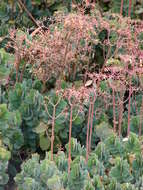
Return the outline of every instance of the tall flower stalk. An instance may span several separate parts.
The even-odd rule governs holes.
[[[123,15],[123,8],[124,0],[121,0],[120,13],[120,15]]]
[[[69,130],[69,144],[68,142],[69,145],[68,150],[69,148],[68,153],[68,174],[70,174],[71,162],[71,142],[72,128],[72,120],[73,110],[73,106],[74,105],[70,104],[70,117]]]
[[[143,95],[142,97],[142,102],[140,110],[140,118],[139,131],[139,138],[142,134],[142,125],[143,121],[142,123],[143,117]]]
[[[88,150],[90,154],[91,148],[92,134],[93,125],[94,113],[94,109],[96,97],[96,95],[94,91],[94,95],[91,107],[91,120],[90,125],[91,123],[90,128],[89,141],[89,147]],[[95,115],[96,115],[96,114],[95,113]]]
[[[87,129],[86,136],[86,163],[88,161],[89,149],[89,132],[90,128],[91,116],[91,111],[92,103],[90,100],[89,104],[88,117]]]
[[[132,0],[129,0],[129,4],[128,13],[128,17],[132,16],[131,15],[131,10],[132,4]]]
[[[114,132],[116,132],[116,108],[115,95],[115,90],[116,89],[112,88],[112,95],[113,109],[113,124]]]
[[[128,108],[128,122],[127,135],[128,137],[130,134],[130,120],[131,106],[131,101],[132,89],[131,82],[131,78],[130,76],[129,87],[129,95]]]
[[[63,114],[66,108],[66,106],[63,108],[59,114],[56,114],[57,106],[60,104],[61,100],[62,97],[60,96],[59,95],[58,99],[55,104],[53,103],[52,98],[50,98],[47,96],[44,98],[48,100],[48,103],[45,102],[45,109],[48,115],[52,121],[52,125],[51,140],[51,160],[53,161],[54,143],[55,134],[54,136],[55,130],[55,123],[58,118]],[[49,105],[52,106],[52,115],[49,113],[48,108]]]

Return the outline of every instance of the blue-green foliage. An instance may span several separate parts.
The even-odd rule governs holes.
[[[43,98],[41,94],[36,90],[32,89],[32,84],[30,80],[29,81],[21,83],[22,84],[18,83],[16,84],[14,89],[9,92],[9,109],[12,110],[18,111],[20,113],[22,122],[21,125],[22,130],[24,135],[25,143],[25,144],[33,149],[37,148],[36,147],[36,133],[33,132],[33,130],[38,124],[43,113]]]
[[[0,189],[3,190],[4,190],[4,187],[7,183],[9,179],[9,177],[7,173],[5,172],[7,172],[8,162],[10,158],[11,155],[9,151],[5,150],[7,149],[2,146],[2,142],[0,140]]]
[[[131,99],[130,128],[131,132],[129,137],[125,139],[119,137],[113,133],[112,127],[113,123],[112,90],[109,86],[108,83],[113,81],[102,80],[97,90],[107,96],[104,101],[102,96],[97,96],[94,107],[93,126],[91,148],[91,152],[87,162],[85,158],[86,150],[84,146],[86,142],[87,124],[89,107],[89,103],[82,102],[83,109],[78,114],[78,104],[73,109],[73,116],[72,129],[71,150],[71,171],[68,175],[68,157],[69,147],[67,143],[69,139],[70,106],[68,100],[61,95],[57,95],[54,90],[45,89],[46,92],[42,94],[42,82],[38,80],[31,74],[32,68],[32,64],[28,64],[23,58],[21,61],[18,76],[22,73],[23,64],[27,64],[23,74],[23,81],[20,83],[15,83],[15,70],[13,70],[14,59],[14,55],[5,51],[5,49],[0,49],[0,141],[0,190],[8,183],[9,178],[7,174],[8,162],[10,167],[15,158],[19,157],[23,158],[31,156],[31,152],[40,152],[42,156],[45,151],[50,151],[51,135],[51,131],[53,119],[53,105],[56,105],[54,133],[54,161],[51,161],[51,157],[50,152],[48,152],[44,160],[40,159],[40,156],[36,154],[22,164],[20,173],[16,175],[15,180],[19,190],[81,190],[132,190],[143,189],[143,160],[141,143],[137,136],[139,129],[141,117],[140,117],[142,101],[142,94],[138,94],[135,101],[133,93]],[[26,12],[17,0],[6,0],[0,3],[0,36],[8,32],[8,27],[12,25],[16,25],[16,27],[33,26],[32,20],[28,17]],[[55,1],[25,0],[24,3],[29,12],[30,11],[34,18],[38,18],[52,14],[56,10],[63,10],[67,11],[66,5],[70,11],[72,0],[64,1]],[[101,67],[104,62],[103,53],[108,54],[108,46],[102,47],[103,43],[107,39],[108,33],[107,28],[95,28],[98,37],[93,45],[93,49],[91,53],[91,71],[92,65],[92,60],[97,63],[97,67]],[[111,56],[115,54],[116,44],[118,41],[118,31],[122,28],[119,20],[119,16],[103,13],[104,20],[108,22],[111,29],[109,39],[111,46]],[[103,0],[98,3],[103,7],[104,11],[110,10],[116,13],[120,11],[120,0],[110,0],[105,2]],[[123,111],[122,132],[123,136],[126,136],[128,119],[128,103],[126,100]],[[123,66],[117,55],[117,58],[110,58],[107,62],[109,67],[113,64]],[[132,7],[131,16],[135,16],[139,17],[142,13],[142,7],[138,2],[139,6],[138,14]],[[123,15],[127,15],[129,0],[125,0],[124,3]],[[66,78],[62,85],[63,89],[73,86]],[[0,47],[5,46],[9,38],[4,39],[0,37]],[[140,82],[138,76],[132,79],[133,86],[139,85]],[[95,9],[92,13],[98,21],[103,20],[98,16],[98,10]],[[116,105],[116,122],[118,127],[119,115],[119,111]],[[122,56],[125,46],[118,50]],[[47,26],[51,23],[48,19],[43,24]],[[21,34],[20,37],[28,34],[18,30]],[[81,3],[82,1],[75,0],[74,3]],[[46,87],[48,87],[48,83],[54,83],[47,80]],[[123,23],[123,30],[128,24]],[[79,81],[74,81],[75,86],[77,85]],[[29,34],[27,38],[32,42]],[[65,152],[57,150],[63,148]],[[15,51],[11,48],[6,51]],[[119,96],[115,97],[117,103]],[[18,169],[13,165],[14,170]],[[12,156],[10,160],[10,152]],[[132,37],[134,38],[134,31]],[[50,86],[54,87],[55,84]]]
[[[45,159],[45,160],[39,162],[39,156],[37,155],[33,155],[32,158],[25,163],[22,164],[22,172],[16,176],[15,181],[19,184],[19,188],[22,190],[33,189],[43,190],[46,189],[51,190],[56,189],[54,190],[59,190],[62,188],[61,177],[62,177],[61,173],[57,168],[57,167],[54,162],[50,161],[49,159]]]
[[[15,179],[19,189],[24,190],[27,188],[30,190],[36,190],[36,188],[41,189],[45,188],[49,190],[57,189],[74,190],[80,189],[84,189],[115,190],[136,190],[142,187],[143,166],[142,161],[142,155],[135,152],[137,148],[135,142],[132,146],[133,150],[135,150],[133,160],[129,161],[128,159],[128,155],[132,156],[132,153],[126,147],[129,143],[131,137],[132,139],[132,134],[125,143],[122,139],[120,139],[114,135],[114,140],[112,134],[107,141],[112,143],[105,144],[108,142],[106,141],[99,144],[95,151],[90,154],[87,162],[86,163],[84,151],[85,153],[86,149],[79,144],[76,139],[72,139],[72,147],[71,152],[72,156],[71,169],[70,174],[68,174],[68,155],[61,151],[54,155],[54,161],[50,161],[51,157],[50,152],[46,154],[45,160],[39,161],[39,155],[33,155],[31,159],[28,160],[22,164],[21,172],[17,175]],[[121,145],[116,147],[114,151],[107,151],[112,149],[113,145],[112,142],[117,142]],[[119,152],[123,147],[123,155]],[[137,136],[133,136],[135,141],[137,140]],[[108,153],[106,158],[104,154]],[[107,162],[111,162],[108,165]],[[105,162],[105,157],[107,160]]]
[[[0,104],[0,134],[3,144],[7,146],[11,151],[17,151],[24,143],[23,135],[20,127],[21,123],[21,116],[19,112],[17,111],[10,112],[7,108],[7,105],[5,104]]]

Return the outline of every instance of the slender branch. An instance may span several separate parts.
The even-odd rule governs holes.
[[[44,104],[45,106],[46,111],[49,116],[52,120],[52,127],[51,142],[51,159],[53,162],[53,157],[54,143],[54,136],[55,122],[58,117],[60,117],[60,115],[64,112],[66,108],[63,110],[56,116],[56,108],[60,102],[61,101],[61,97],[62,96],[58,97],[58,99],[56,103],[57,104],[53,104],[50,98],[49,97],[45,97],[48,101],[48,106],[50,103],[53,108],[53,112],[52,115],[49,113],[47,104],[46,103]]]
[[[121,4],[120,11],[120,15],[124,14],[123,13],[123,8],[124,0],[121,0]]]
[[[112,94],[113,108],[113,120],[114,132],[116,132],[116,110],[115,103],[116,105],[115,100],[115,90],[116,89],[112,88]]]
[[[129,4],[128,13],[128,17],[132,16],[131,15],[131,12],[132,0],[129,0]]]
[[[64,113],[64,110],[65,112],[67,108],[66,107],[54,118],[57,119]]]
[[[121,129],[123,117],[123,94],[121,91],[120,95],[121,97],[121,101],[119,103],[119,121],[118,132],[120,138],[121,133]]]
[[[94,111],[94,106],[96,98],[96,97],[95,93],[94,96],[92,104],[91,117],[91,124],[90,129],[89,142],[89,154],[91,150],[91,146],[92,132],[93,125]],[[95,115],[96,117],[96,113],[95,111]]]
[[[46,111],[50,118],[52,118],[52,115],[49,113],[48,108],[45,102],[44,106]]]
[[[27,62],[25,60],[25,62],[22,69],[20,76],[20,82],[22,82],[23,78],[23,76]]]
[[[54,133],[55,121],[56,107],[56,106],[53,107],[53,111],[52,124],[52,129],[51,142],[51,159],[53,162],[53,155],[54,141]]]
[[[139,138],[142,134],[142,125],[143,111],[143,95],[142,97],[142,102],[140,110],[140,119],[139,132]]]
[[[90,102],[88,114],[88,121],[87,128],[86,141],[86,163],[88,161],[88,157],[89,147],[89,131],[90,123],[91,111],[91,107],[92,103]]]
[[[69,145],[68,149],[69,147],[68,160],[68,174],[70,174],[71,160],[71,140],[72,126],[72,117],[73,107],[71,104],[70,109],[70,118],[69,131]]]
[[[73,121],[75,121],[80,112],[80,110],[78,110],[77,114],[75,116],[72,120]]]
[[[22,1],[23,0],[18,0],[18,1],[21,6],[25,11],[31,19],[36,26],[40,27],[38,23],[37,23],[35,19],[26,7]]]
[[[131,76],[130,78],[129,91],[129,97],[128,110],[128,123],[127,136],[129,136],[130,132],[130,119],[131,105],[131,96],[132,92],[131,81]]]

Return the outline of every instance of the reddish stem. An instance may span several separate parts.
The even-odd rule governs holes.
[[[121,128],[123,117],[123,96],[121,93],[121,102],[118,104],[120,104],[119,107],[120,111],[119,109],[119,126],[118,133],[120,138],[121,134]]]
[[[142,102],[140,110],[140,119],[139,132],[139,138],[142,134],[142,123],[143,109],[143,95],[142,97]]]
[[[112,89],[112,94],[113,108],[113,124],[114,132],[116,132],[116,115],[115,108],[116,110],[115,103],[115,91],[113,87]]]
[[[132,91],[131,84],[131,80],[130,78],[130,82],[129,93],[129,97],[128,110],[128,123],[127,136],[129,136],[130,132],[130,119],[131,105],[131,97]]]
[[[56,110],[54,105],[53,109],[53,113],[52,122],[52,129],[51,142],[51,159],[53,162],[53,155],[54,141],[54,134],[55,120],[55,116]]]
[[[96,98],[95,94],[94,97],[92,104],[91,113],[91,124],[90,129],[89,142],[89,154],[91,150],[91,144],[92,132],[93,124],[94,110],[94,106]]]
[[[129,0],[129,4],[128,13],[128,17],[132,16],[131,15],[131,10],[132,4],[132,0]]]
[[[68,160],[68,174],[70,174],[71,158],[71,140],[72,126],[72,117],[73,107],[71,104],[70,111],[70,118],[69,131],[69,147]]]
[[[120,15],[124,14],[123,13],[123,8],[124,0],[121,0],[121,4],[120,11]]]
[[[22,69],[20,76],[20,81],[21,83],[23,79],[23,75],[25,70],[26,64],[27,62],[25,60],[25,62]]]
[[[86,143],[86,163],[88,161],[88,157],[89,145],[89,133],[90,121],[91,111],[91,107],[92,103],[90,102],[88,114],[88,119],[87,130]]]
[[[90,3],[90,0],[86,0],[86,5],[87,7]]]

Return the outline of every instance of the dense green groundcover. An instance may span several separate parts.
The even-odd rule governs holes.
[[[130,8],[129,0],[124,0],[122,15],[120,16],[121,0],[100,0],[86,6],[86,2],[78,0],[73,1],[41,0],[0,0],[0,7],[0,190],[6,189],[23,190],[126,190],[143,190],[143,92],[143,20],[143,0],[133,1]],[[127,17],[131,7],[131,18]]]

